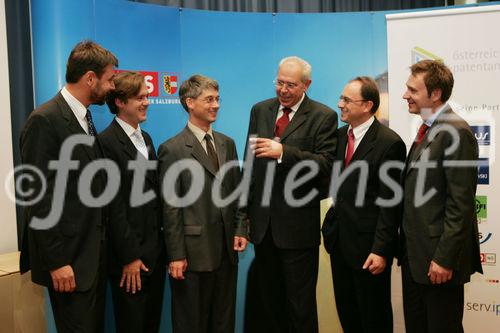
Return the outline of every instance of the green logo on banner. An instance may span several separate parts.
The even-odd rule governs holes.
[[[476,196],[476,216],[477,214],[478,223],[482,223],[486,222],[487,216],[487,196]]]

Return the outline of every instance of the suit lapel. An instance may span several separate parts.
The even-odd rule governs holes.
[[[362,160],[373,148],[376,143],[377,134],[380,125],[376,117],[373,122],[363,137],[361,141],[356,149],[354,153],[351,161],[358,160]]]
[[[73,134],[81,134],[88,135],[85,131],[81,126],[78,121],[75,115],[67,103],[64,99],[60,91],[57,95],[56,101],[60,108],[62,116],[66,120],[69,131]],[[93,160],[97,158],[96,153],[94,150],[93,146],[83,145],[78,145],[86,152],[90,160]]]
[[[263,126],[264,129],[262,133],[262,136],[266,138],[274,138],[274,135],[278,111],[280,105],[278,100],[276,98],[276,103],[272,103],[274,104],[269,108],[269,111],[265,113],[265,120]]]
[[[432,125],[427,131],[424,137],[422,142],[418,145],[413,143],[407,158],[406,163],[406,175],[414,168],[409,167],[411,163],[419,160],[423,151],[432,144],[433,141],[429,141],[428,136],[430,132],[435,130],[440,127],[443,122],[443,118],[449,117],[452,112],[451,108],[447,107],[447,108],[443,110],[440,114],[435,120]],[[434,140],[442,134],[439,132],[434,136]]]
[[[227,150],[226,145],[221,135],[213,130],[214,139],[216,148],[216,152],[218,159],[219,165],[220,167],[226,163],[227,156],[226,155]]]
[[[286,128],[285,131],[282,136],[280,141],[284,140],[305,122],[307,118],[307,114],[309,113],[309,100],[307,96],[304,96],[304,99],[301,104],[299,108]]]
[[[347,139],[347,132],[348,126],[345,126],[339,130],[338,143],[337,155],[337,159],[338,161],[342,161],[342,171],[344,168],[346,151]]]
[[[143,155],[139,152],[132,142],[129,136],[125,132],[115,119],[114,119],[112,123],[112,128],[114,132],[116,137],[120,143],[122,152],[127,156],[129,160],[136,160],[139,162],[147,162]],[[156,183],[156,178],[154,173],[147,169],[143,163],[139,163],[139,165],[143,170],[148,180],[153,183]],[[149,147],[146,140],[146,135],[142,134],[145,140],[149,151]]]
[[[195,136],[187,126],[183,131],[183,136],[185,137],[186,147],[189,151],[192,156],[208,171],[213,175],[216,176],[216,171],[213,166],[209,159],[207,154],[200,143]]]

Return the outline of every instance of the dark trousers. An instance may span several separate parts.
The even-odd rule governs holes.
[[[125,287],[121,288],[119,286],[121,275],[111,275],[109,279],[112,293],[114,311],[116,328],[117,333],[127,332],[146,333],[151,333],[158,332],[160,327],[163,298],[166,274],[166,268],[164,258],[160,258],[156,264],[152,274],[148,275],[141,274],[141,282],[142,288],[134,294],[126,291]]]
[[[318,325],[316,299],[316,286],[318,273],[319,255],[319,247],[300,249],[280,249],[275,246],[269,229],[262,243],[255,246],[255,257],[248,283],[248,288],[255,291],[255,295],[249,295],[252,299],[247,304],[245,319],[245,331],[261,333],[266,332],[296,332],[313,333],[318,332]]]
[[[387,266],[383,272],[377,275],[373,275],[367,270],[355,269],[348,265],[340,249],[335,248],[331,256],[332,274],[334,287],[334,291],[337,310],[341,324],[345,333],[370,333],[374,332],[389,333],[393,332],[393,319],[391,301],[391,267]]]
[[[236,286],[237,282],[237,265],[232,265],[225,251],[224,250],[219,268],[211,272],[193,272],[188,270],[184,274],[184,280],[177,280],[170,277],[171,288],[172,292],[172,318],[173,332],[176,333],[184,332],[189,333],[234,333],[235,323]]]
[[[407,260],[403,260],[402,269],[403,295],[403,302],[406,332],[409,333],[458,333],[463,332],[462,320],[463,316],[464,300],[464,289],[463,285],[425,285],[417,283],[413,280]]]
[[[93,333],[104,332],[104,321],[106,288],[106,272],[105,251],[104,242],[102,242],[100,254],[98,271],[95,279],[90,289],[84,292],[76,291],[71,293],[57,292],[52,288],[48,288],[51,303],[55,322],[58,333]]]

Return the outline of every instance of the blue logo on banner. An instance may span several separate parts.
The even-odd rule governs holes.
[[[489,168],[488,159],[486,158],[480,158],[479,160],[478,173],[478,184],[489,184]]]
[[[477,140],[479,145],[490,145],[490,126],[482,125],[484,126],[471,126],[471,128]]]

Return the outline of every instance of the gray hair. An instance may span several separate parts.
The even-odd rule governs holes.
[[[290,56],[282,59],[279,64],[279,68],[286,63],[291,62],[295,63],[302,67],[302,80],[304,83],[310,80],[311,78],[311,74],[312,68],[310,64],[308,62],[301,58],[296,56]]]
[[[201,95],[204,90],[209,89],[219,90],[218,82],[208,77],[200,75],[193,75],[188,79],[181,84],[179,91],[180,100],[182,105],[186,111],[189,111],[186,102],[186,98],[191,98],[195,99]]]

